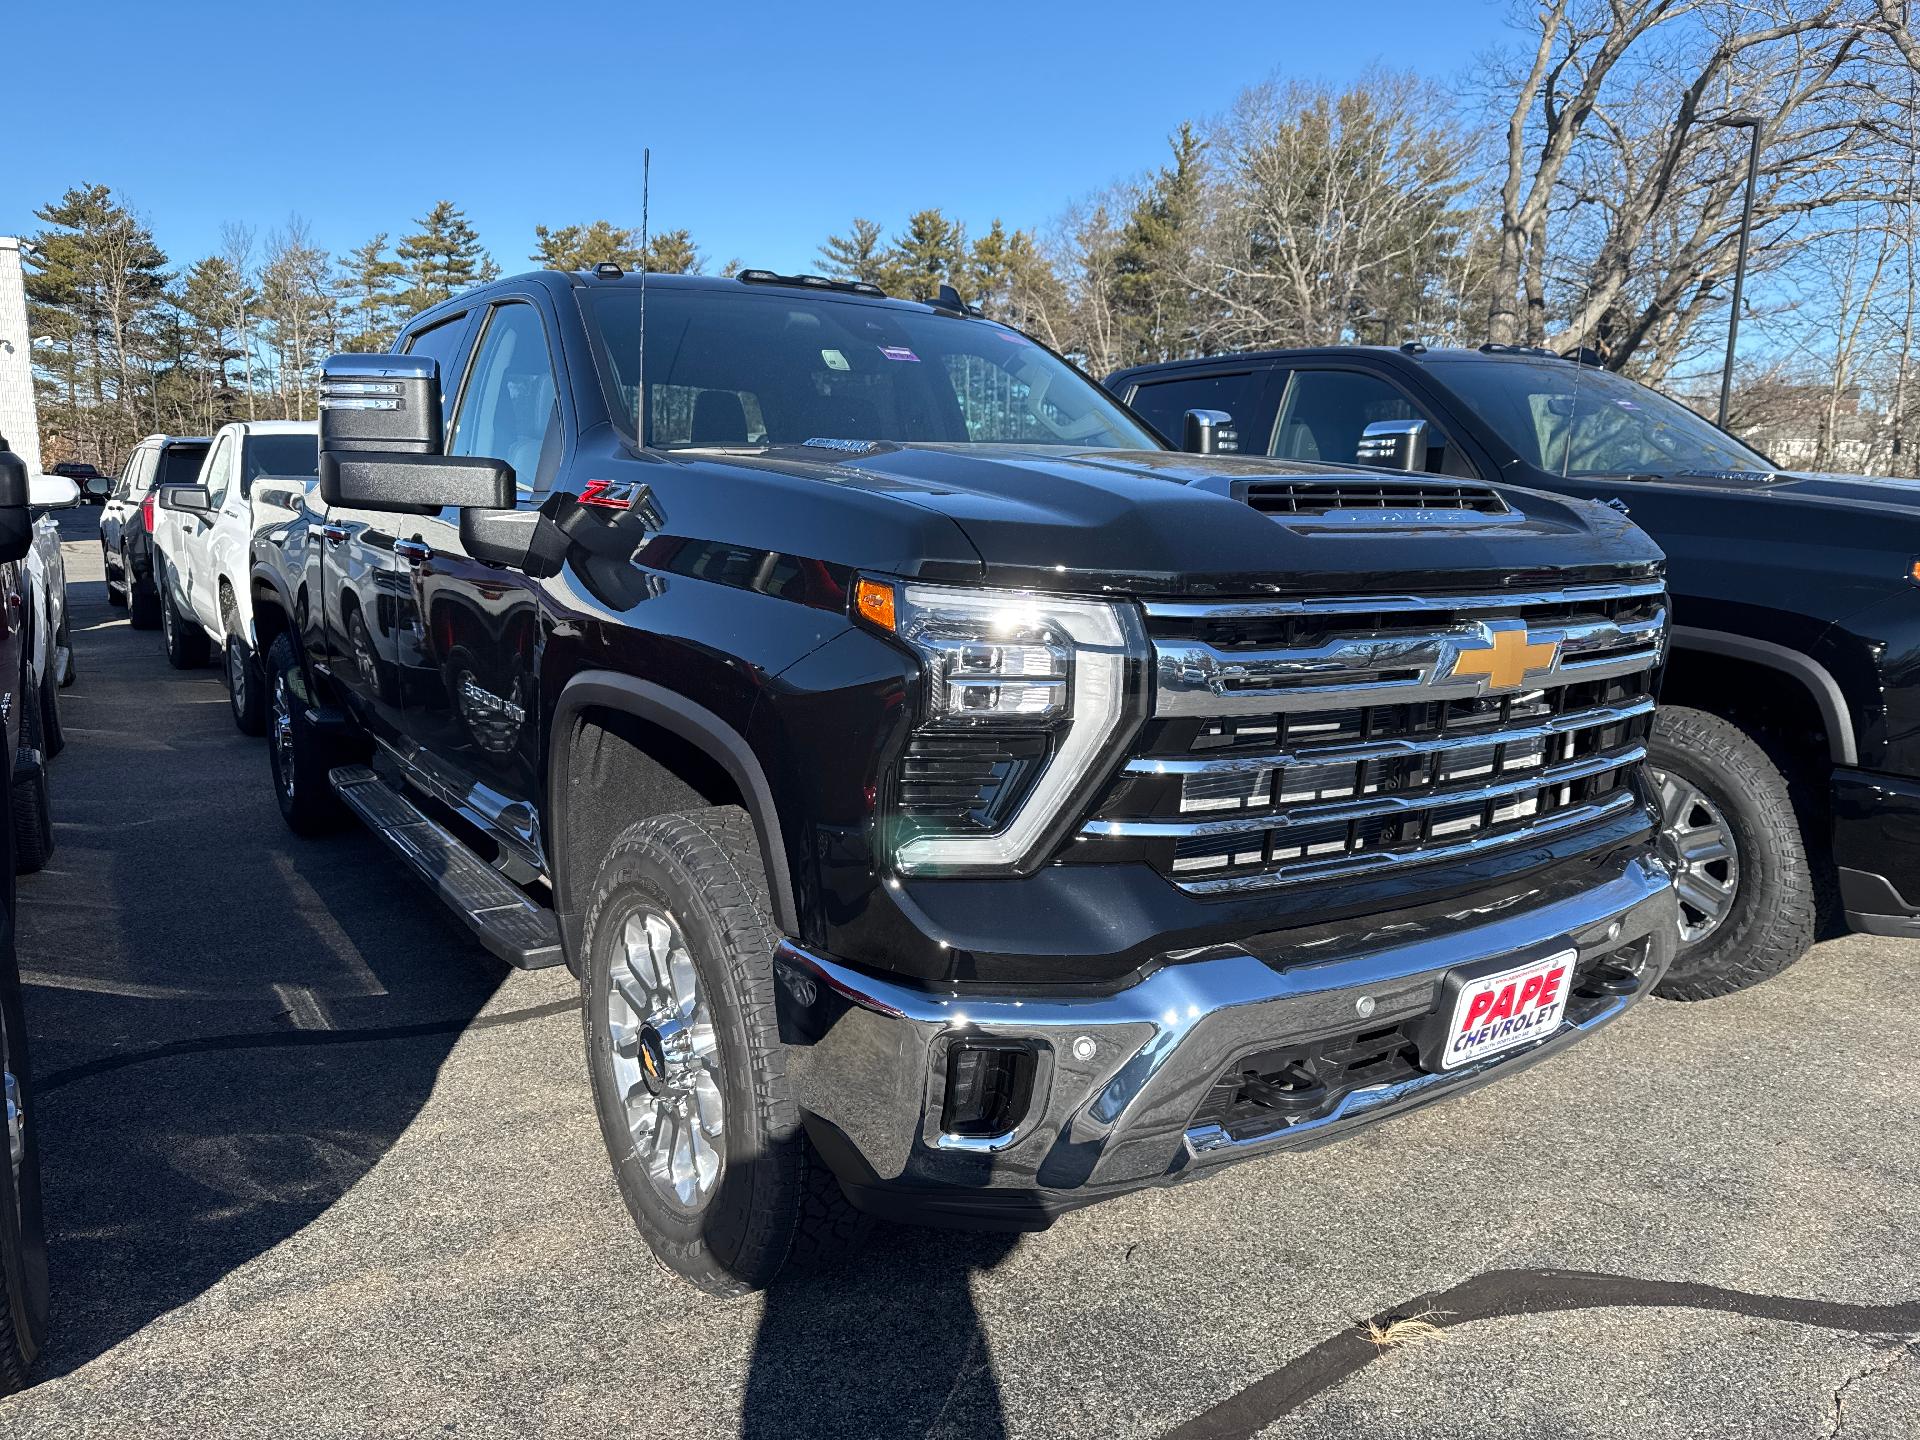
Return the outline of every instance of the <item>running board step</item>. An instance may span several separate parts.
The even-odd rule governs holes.
[[[446,829],[428,817],[366,765],[337,767],[330,772],[330,783],[340,799],[424,879],[491,953],[510,965],[523,969],[543,968],[564,962],[556,916],[533,902]]]

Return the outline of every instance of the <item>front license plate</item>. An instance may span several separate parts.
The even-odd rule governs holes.
[[[1557,1031],[1564,1018],[1577,952],[1568,950],[1538,960],[1465,982],[1456,996],[1451,1023],[1438,1061],[1443,1072],[1543,1039]]]

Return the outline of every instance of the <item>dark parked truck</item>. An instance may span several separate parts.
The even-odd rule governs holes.
[[[1367,475],[1170,452],[1108,395],[1038,344],[960,304],[894,302],[870,287],[748,272],[734,278],[624,277],[610,272],[503,280],[411,321],[397,355],[337,357],[326,370],[318,481],[260,490],[252,583],[269,678],[271,775],[288,822],[308,832],[351,810],[393,845],[491,950],[517,965],[569,964],[580,977],[592,1092],[625,1201],[662,1260],[709,1290],[747,1288],[848,1235],[860,1211],[1030,1229],[1070,1206],[1324,1138],[1505,1074],[1579,1040],[1659,983],[1675,947],[1674,900],[1642,763],[1667,625],[1659,551],[1610,508],[1483,486],[1445,486],[1446,521],[1381,510]]]
[[[1222,412],[1217,426],[1239,453],[1435,472],[1467,482],[1496,480],[1609,503],[1629,513],[1667,553],[1674,612],[1673,656],[1651,745],[1657,787],[1677,860],[1681,948],[1661,993],[1684,999],[1716,996],[1776,974],[1809,949],[1822,909],[1860,931],[1920,936],[1920,594],[1920,482],[1790,473],[1681,405],[1631,380],[1539,351],[1404,346],[1258,352],[1120,371],[1107,384],[1163,433],[1181,438],[1189,407]]]

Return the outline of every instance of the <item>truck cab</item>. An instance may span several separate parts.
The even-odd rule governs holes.
[[[1020,1230],[1082,1203],[1320,1141],[1524,1068],[1593,1033],[1658,986],[1674,951],[1673,889],[1643,761],[1668,628],[1660,553],[1615,509],[1493,486],[1413,482],[1445,519],[1388,508],[1348,468],[1176,451],[1057,355],[947,294],[917,303],[813,276],[629,277],[610,267],[503,279],[417,316],[391,355],[335,357],[325,372],[317,480],[257,498],[251,583],[269,690],[269,772],[284,817],[305,835],[353,818],[371,827],[492,952],[519,966],[567,964],[581,980],[588,1072],[610,1159],[631,1215],[662,1261],[705,1290],[734,1294],[845,1240],[865,1213]]]

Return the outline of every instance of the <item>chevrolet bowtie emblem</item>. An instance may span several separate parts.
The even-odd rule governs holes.
[[[1534,642],[1525,628],[1492,629],[1490,639],[1482,646],[1462,649],[1456,653],[1450,674],[1455,678],[1485,676],[1491,691],[1518,688],[1529,674],[1551,669],[1559,646],[1553,641]]]

